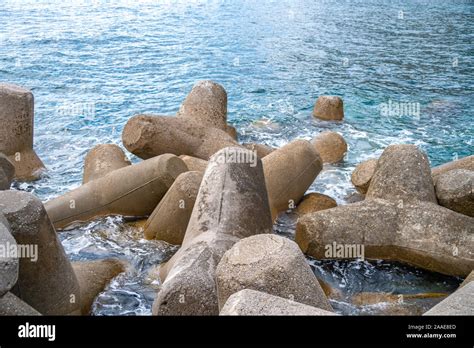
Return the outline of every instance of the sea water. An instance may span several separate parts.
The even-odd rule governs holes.
[[[260,142],[277,148],[296,138],[310,139],[321,131],[331,130],[341,133],[348,142],[349,151],[342,163],[327,166],[309,190],[330,195],[343,205],[355,191],[350,182],[350,175],[356,164],[366,159],[379,156],[387,145],[395,143],[414,143],[427,152],[433,166],[474,153],[473,100],[474,84],[472,43],[474,5],[472,1],[367,1],[292,0],[283,1],[169,0],[109,1],[101,0],[63,1],[2,0],[0,6],[0,81],[14,83],[31,89],[35,97],[35,149],[48,169],[47,175],[38,182],[15,184],[15,188],[33,192],[45,201],[81,185],[84,156],[90,148],[101,143],[121,143],[121,132],[128,118],[139,113],[174,115],[196,80],[211,79],[223,85],[228,93],[228,120],[236,127],[242,142]],[[119,216],[95,220],[60,235],[71,259],[95,259],[114,256],[126,259],[133,265],[130,271],[114,280],[93,306],[96,315],[118,314],[129,315],[149,314],[157,283],[146,278],[148,269],[171,256],[176,248],[165,243],[144,241],[139,230],[129,227]],[[324,94],[339,95],[344,99],[345,122],[336,123],[314,120],[311,115],[316,98]],[[294,231],[294,221],[284,216],[275,227],[276,231],[291,238]],[[351,271],[365,266],[351,262],[330,267]],[[447,278],[444,290],[452,291],[456,286]],[[371,286],[372,291],[383,290],[383,280]],[[355,310],[341,308],[339,312],[353,314]],[[391,270],[374,266],[383,275]],[[405,270],[409,279],[416,270]],[[431,277],[422,277],[429,285]],[[428,291],[425,284],[417,289]]]

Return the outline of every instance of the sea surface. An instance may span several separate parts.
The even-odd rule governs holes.
[[[31,89],[35,97],[35,149],[49,171],[38,182],[15,184],[15,188],[35,192],[44,202],[81,185],[84,157],[89,149],[100,143],[121,144],[121,132],[128,118],[139,113],[174,115],[196,81],[210,79],[223,85],[228,93],[228,119],[238,130],[242,142],[261,142],[277,148],[297,138],[310,139],[323,130],[332,130],[344,135],[350,150],[341,164],[327,165],[310,189],[333,196],[340,204],[346,203],[354,192],[349,177],[356,164],[366,159],[379,156],[387,145],[397,143],[416,144],[427,152],[433,166],[474,153],[474,47],[474,2],[462,0],[403,1],[313,0],[246,1],[242,0],[168,0],[108,1],[102,0],[64,1],[0,0],[0,81],[18,84]],[[148,276],[149,268],[170,257],[176,248],[165,243],[144,241],[139,228],[129,225],[120,217],[107,217],[60,234],[64,245],[71,259],[98,259],[113,256],[128,260],[132,266],[128,272],[118,277],[96,301],[93,312],[97,315],[149,315],[154,294],[159,284]],[[459,280],[426,273],[403,265],[364,261],[321,263],[309,259],[315,272],[337,287],[355,291],[365,284],[364,291],[386,291],[386,279],[399,279],[390,293],[449,292],[455,289]],[[317,121],[311,115],[316,98],[324,94],[339,95],[344,99],[345,121],[340,123]],[[275,228],[276,232],[292,237],[295,221],[284,215]],[[339,312],[347,314],[376,314],[379,309],[363,310],[344,304],[335,306]],[[371,282],[362,276],[371,273]]]

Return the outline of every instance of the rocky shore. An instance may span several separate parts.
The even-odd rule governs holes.
[[[296,139],[277,149],[263,144],[239,142],[237,130],[227,122],[227,93],[223,87],[213,81],[201,81],[195,85],[175,115],[137,115],[130,118],[123,129],[122,144],[126,150],[142,160],[132,165],[123,148],[112,144],[98,144],[85,156],[82,186],[44,203],[33,194],[10,189],[12,182],[37,180],[46,169],[33,148],[34,99],[31,92],[18,86],[0,83],[0,315],[89,315],[95,299],[117,275],[126,271],[129,265],[118,259],[70,262],[57,235],[66,228],[106,216],[117,215],[146,220],[140,230],[144,239],[161,240],[181,247],[169,260],[149,273],[161,283],[153,304],[153,315],[336,315],[331,302],[334,292],[314,274],[305,256],[317,259],[366,259],[398,261],[427,270],[466,279],[460,288],[428,311],[425,315],[474,315],[472,272],[474,268],[474,156],[465,157],[432,169],[427,154],[414,145],[400,144],[388,146],[380,157],[358,164],[352,175],[352,183],[361,195],[361,201],[339,206],[333,198],[308,190],[327,164],[340,162],[350,149],[341,134],[327,131],[316,135],[311,141]],[[312,115],[323,122],[344,122],[343,100],[336,96],[319,96]],[[273,227],[280,214],[292,210],[298,218],[294,241],[273,233]],[[353,296],[363,303],[375,298],[362,293]],[[394,294],[384,294],[381,301]]]

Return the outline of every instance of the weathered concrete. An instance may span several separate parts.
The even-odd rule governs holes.
[[[474,171],[474,155],[472,155],[450,162],[446,163],[442,165],[432,168],[432,174],[434,182],[436,182],[436,180],[439,175],[455,169],[462,169]]]
[[[19,191],[7,190],[9,191],[0,191],[0,213],[3,213],[9,224],[11,232],[18,245],[25,245],[30,251],[30,258],[24,257],[19,259],[20,270],[17,283],[12,292],[41,313],[45,315],[63,315],[80,313],[80,292],[78,283],[70,262],[67,257],[47,214],[41,202],[32,194]]]
[[[433,168],[431,169],[433,181],[436,185],[436,181],[439,175],[457,169],[463,169],[467,170],[474,171],[474,156],[470,156],[463,158],[450,162],[444,164]],[[376,163],[379,159],[372,159],[367,161],[359,163],[360,168],[356,178],[357,178],[355,183],[353,180],[353,184],[358,188],[357,186],[363,185],[362,190],[367,190],[370,183],[372,177],[375,171]],[[353,176],[357,169],[357,167],[353,174]],[[358,192],[366,193],[362,191]]]
[[[131,163],[126,156],[123,150],[118,146],[114,144],[100,144],[91,149],[86,156],[84,162],[83,184],[96,179],[103,177],[113,171],[131,165]]]
[[[74,222],[87,221],[98,216],[110,215],[143,216],[151,214],[174,181],[181,173],[187,171],[187,167],[182,160],[172,154],[165,154],[134,165],[118,169],[101,178],[96,179],[46,203],[46,210],[56,228],[63,228]]]
[[[0,190],[8,190],[10,187],[15,175],[15,168],[13,164],[11,162],[4,154],[0,153]]]
[[[414,145],[406,145],[391,145],[386,148],[377,163],[377,166],[366,195],[366,200],[379,198],[381,199],[411,201],[423,201],[437,203],[428,157]]]
[[[39,316],[42,314],[32,307],[10,292],[9,292],[0,297],[0,316]]]
[[[15,167],[15,176],[17,180],[24,181],[37,180],[44,169],[44,165],[33,149],[34,119],[34,98],[32,92],[19,86],[8,84],[0,84],[0,123],[2,126],[0,129],[0,152],[7,156]]]
[[[192,89],[181,106],[176,117],[189,120],[204,126],[216,128],[227,132],[227,94],[224,88],[220,84],[208,80],[197,82]]]
[[[125,271],[126,267],[126,263],[117,259],[102,259],[104,260],[86,261],[78,261],[71,263],[79,284],[81,293],[81,311],[82,315],[86,315],[90,314],[92,305],[95,299],[117,275]]]
[[[188,168],[189,171],[196,171],[203,172],[207,169],[208,161],[198,158],[190,156],[184,155],[180,155],[179,158],[182,159]]]
[[[256,152],[259,158],[263,158],[273,152],[275,149],[269,146],[263,144],[253,143],[244,143],[243,146],[248,149]]]
[[[226,129],[226,133],[233,139],[236,141],[238,141],[238,133],[236,128],[235,127],[228,124]]]
[[[313,112],[313,117],[323,120],[331,120],[340,121],[344,119],[343,101],[340,97],[336,96],[320,96],[317,100]]]
[[[344,138],[339,134],[335,132],[330,131],[326,131],[319,134],[313,138],[311,142],[321,157],[323,163],[336,163],[344,159],[344,156],[347,151],[348,147],[346,142]]]
[[[424,315],[431,316],[466,315],[470,316],[474,315],[474,282],[471,282],[466,285],[462,287],[457,290],[452,294],[425,313]]]
[[[205,126],[195,121],[176,117],[162,116],[138,115],[129,119],[123,131],[122,138],[124,146],[131,152],[139,157],[146,159],[156,156],[168,153],[178,155],[187,155],[207,160],[211,156],[222,148],[240,145],[224,131],[216,128]]]
[[[295,213],[302,217],[303,215],[336,207],[337,205],[336,201],[332,198],[326,195],[318,193],[310,193],[305,195],[295,210]]]
[[[241,240],[225,253],[218,265],[216,272],[216,278],[219,307],[222,308],[229,297],[233,294],[244,289],[252,289],[330,311],[332,309],[318,281],[297,244],[286,238],[277,235],[263,234],[249,237]]]
[[[248,289],[244,289],[230,296],[223,307],[220,312],[220,316],[316,316],[337,315],[336,313],[307,305],[284,298],[272,295],[262,292]]]
[[[465,276],[474,268],[474,259],[470,253],[474,248],[474,219],[451,211],[433,203],[426,202],[406,203],[394,201],[375,199],[339,207],[306,215],[298,220],[296,232],[296,241],[304,253],[319,259],[325,259],[325,246],[330,245],[334,242],[346,245],[363,245],[365,250],[365,258],[395,260],[448,275]]]
[[[435,188],[439,204],[447,208],[462,214],[474,217],[474,171],[462,169],[456,169],[441,174],[437,176]]]
[[[464,280],[462,284],[459,286],[462,287],[473,281],[474,281],[474,271],[472,271]]]
[[[182,244],[195,202],[203,176],[203,172],[191,171],[180,174],[161,201],[148,219],[144,229],[144,234],[146,239],[156,239],[165,241],[171,244]]]
[[[237,148],[226,148],[215,154],[211,159],[204,175],[182,246],[168,262],[160,267],[160,279],[164,281],[153,306],[153,314],[158,315],[218,315],[218,307],[215,280],[215,269],[223,254],[238,240],[255,234],[272,232],[272,224],[261,160],[257,161],[255,166],[235,161],[222,161],[223,155],[234,152],[251,153],[250,151]]]
[[[365,161],[358,164],[354,170],[351,176],[351,181],[354,186],[358,192],[362,194],[366,194],[371,182],[371,180],[375,172],[377,165],[378,159],[370,159]]]
[[[275,220],[278,214],[296,206],[322,169],[322,160],[309,141],[302,140],[296,140],[274,151],[262,159],[266,183],[273,220]]]
[[[11,253],[12,248],[18,248],[15,240],[11,234],[9,224],[2,214],[0,212],[0,296],[1,296],[8,292],[15,284],[17,282],[19,269],[19,261],[15,254]]]

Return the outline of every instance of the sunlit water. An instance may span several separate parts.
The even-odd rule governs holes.
[[[202,79],[212,79],[222,84],[229,94],[229,121],[237,127],[242,141],[255,141],[279,147],[296,138],[310,139],[323,130],[330,129],[342,133],[349,145],[349,152],[342,164],[326,166],[310,190],[328,194],[344,205],[354,190],[350,183],[350,174],[357,163],[380,154],[387,145],[401,142],[417,144],[427,152],[433,165],[474,153],[472,118],[474,84],[472,44],[474,4],[470,1],[328,1],[306,0],[282,1],[171,1],[148,0],[134,1],[23,1],[3,0],[0,9],[0,80],[31,88],[35,96],[35,149],[48,168],[47,176],[35,183],[16,184],[15,188],[32,191],[45,201],[81,185],[83,157],[91,147],[100,143],[121,143],[121,130],[130,116],[139,113],[174,114],[194,83]],[[115,256],[128,260],[132,266],[129,272],[118,277],[96,301],[93,312],[98,315],[120,314],[133,315],[149,314],[157,285],[147,280],[147,269],[172,255],[176,248],[164,243],[144,241],[140,230],[127,225],[119,218],[106,218],[60,235],[71,259],[94,259]],[[390,267],[375,267],[371,291],[383,291],[383,278],[401,270],[407,283],[393,291],[398,294],[416,285],[412,291],[452,291],[458,282],[445,276],[442,287],[425,273],[413,279],[414,269],[404,269],[395,264]],[[331,123],[313,120],[311,111],[317,96],[323,94],[341,95],[345,104],[345,122]],[[390,101],[412,103],[420,106],[420,114],[386,115],[381,113],[381,105]],[[348,274],[367,265],[358,262],[333,264],[331,274],[346,270]],[[285,216],[274,229],[292,238],[295,223]],[[335,306],[341,313],[364,314],[364,309],[347,308],[348,304]],[[333,280],[359,289],[349,276]]]

